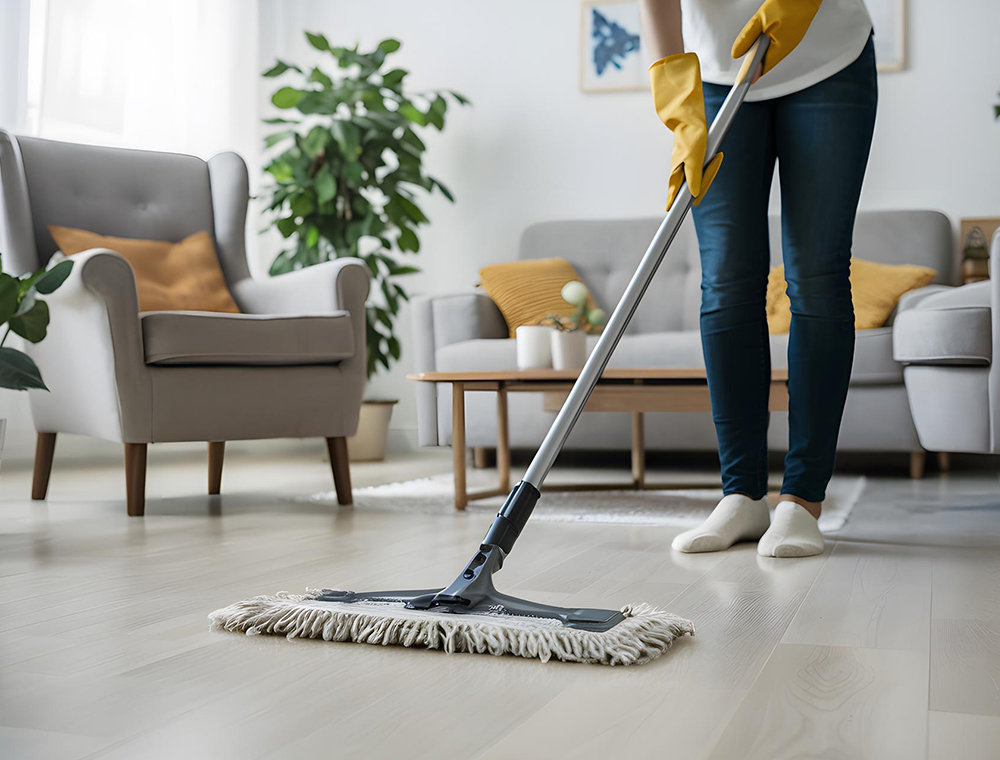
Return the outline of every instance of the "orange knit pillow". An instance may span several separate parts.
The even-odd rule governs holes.
[[[236,313],[240,311],[228,290],[211,235],[204,231],[196,233],[177,243],[151,240],[106,236],[79,229],[49,225],[49,231],[61,251],[69,256],[94,248],[107,248],[121,254],[131,266],[135,275],[140,311],[202,311]]]

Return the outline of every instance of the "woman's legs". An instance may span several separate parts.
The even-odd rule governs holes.
[[[788,347],[789,385],[789,444],[782,492],[808,502],[822,502],[833,470],[837,440],[851,373],[855,337],[849,273],[854,222],[874,128],[877,89],[871,40],[858,59],[847,68],[810,88],[775,100],[775,129],[782,202],[782,237],[785,272],[792,315]]]
[[[744,103],[721,147],[725,157],[716,178],[701,204],[693,209],[702,263],[701,335],[718,444],[724,494],[740,493],[758,500],[766,495],[768,470],[767,455],[768,399],[770,383],[770,355],[765,310],[765,295],[770,262],[767,211],[769,194],[774,171],[775,151],[772,103],[766,102]],[[729,89],[720,85],[704,84],[707,119],[713,119]]]
[[[765,310],[765,296],[769,265],[767,206],[774,169],[773,109],[770,103],[745,103],[721,147],[726,156],[708,194],[693,212],[701,252],[702,274],[701,333],[719,452],[725,497],[702,525],[677,536],[672,547],[683,552],[719,551],[738,541],[759,539],[768,528],[767,481],[767,439],[770,356]],[[705,83],[704,92],[708,119],[713,119],[730,88]]]

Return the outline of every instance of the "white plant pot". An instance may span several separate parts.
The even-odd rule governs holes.
[[[548,368],[552,366],[552,360],[550,336],[554,331],[553,327],[543,326],[521,326],[516,329],[516,343],[517,365],[518,369],[523,370]]]
[[[583,331],[573,331],[569,332],[553,330],[550,337],[553,368],[559,370],[578,369],[584,365],[587,356],[586,335]]]
[[[355,435],[347,439],[349,460],[355,462],[382,461],[385,457],[388,431],[393,407],[398,401],[364,401],[361,407],[357,431]]]

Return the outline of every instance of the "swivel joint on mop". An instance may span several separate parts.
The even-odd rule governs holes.
[[[541,494],[534,485],[525,481],[520,481],[509,494],[482,542],[482,548],[493,546],[499,547],[504,556],[509,554],[516,540],[531,514]]]

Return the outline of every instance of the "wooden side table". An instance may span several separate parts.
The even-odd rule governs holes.
[[[430,372],[411,374],[408,379],[420,382],[450,383],[452,387],[452,407],[455,497],[455,509],[464,510],[469,501],[505,494],[510,490],[510,453],[508,407],[508,394],[512,392],[542,393],[544,411],[559,411],[577,376],[578,370],[549,370],[505,371]],[[632,488],[657,490],[691,488],[691,484],[650,484],[645,479],[644,412],[705,412],[711,410],[705,370],[701,368],[646,369],[608,368],[604,373],[583,411],[626,412],[631,414],[632,424],[631,452]],[[499,478],[497,487],[470,492],[467,487],[466,466],[465,393],[485,391],[497,393],[497,466]],[[769,406],[772,411],[788,410],[787,371],[773,370]],[[542,490],[618,490],[629,486],[619,483],[589,483],[567,486],[546,487]]]

